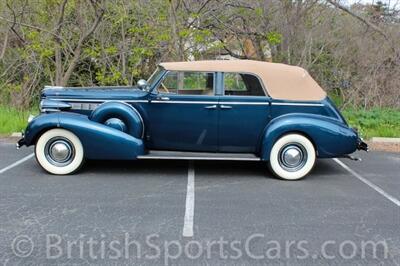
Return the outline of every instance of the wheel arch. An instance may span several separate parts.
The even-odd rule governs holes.
[[[126,160],[136,159],[137,155],[144,155],[144,147],[143,140],[108,126],[90,120],[87,116],[73,113],[63,112],[59,112],[55,113],[42,115],[36,118],[28,125],[24,139],[27,146],[34,145],[36,140],[44,133],[51,129],[58,128],[70,131],[76,135],[81,141],[84,148],[87,159],[103,159]]]
[[[318,152],[317,147],[315,142],[311,135],[304,131],[300,130],[292,129],[294,130],[289,130],[280,134],[276,138],[273,142],[275,143],[277,140],[286,135],[292,134],[296,134],[301,135],[307,138],[313,145],[316,152],[317,154]]]
[[[273,144],[281,137],[290,133],[296,133],[302,135],[311,141],[319,158],[329,158],[336,157],[351,153],[356,150],[357,141],[357,137],[356,133],[345,125],[335,120],[318,115],[308,114],[287,114],[274,119],[269,123],[264,131],[260,145],[260,156],[262,160],[268,160]]]
[[[31,143],[32,141],[32,144],[36,145],[37,142],[40,137],[45,133],[50,130],[55,129],[63,129],[67,130],[67,129],[55,126],[50,126],[46,127],[37,132],[35,136],[33,137]]]

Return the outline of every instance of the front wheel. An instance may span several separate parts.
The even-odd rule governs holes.
[[[59,175],[65,175],[72,174],[80,168],[84,160],[84,150],[81,142],[77,136],[68,130],[60,129],[51,129],[40,136],[35,147],[35,151],[36,159],[43,169],[52,174]]]
[[[299,180],[308,174],[312,169],[316,160],[315,148],[310,140],[304,136],[299,134],[288,134],[278,139],[273,146],[271,150],[269,162],[269,166],[272,172],[278,177],[285,180]]]

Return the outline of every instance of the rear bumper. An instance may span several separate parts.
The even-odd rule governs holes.
[[[359,132],[357,128],[352,128],[352,129],[355,133],[357,137],[357,150],[363,150],[367,152],[369,151],[369,148],[367,142],[366,144],[361,136],[360,138]]]
[[[368,144],[364,142],[361,138],[358,138],[357,145],[357,150],[363,150],[368,152],[369,150]]]

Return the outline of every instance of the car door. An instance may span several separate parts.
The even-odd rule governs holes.
[[[223,94],[220,98],[219,107],[219,152],[239,152],[256,153],[265,127],[269,123],[270,103],[270,99],[266,94],[265,89],[257,76],[245,73],[223,73],[222,84],[219,85],[223,87]]]
[[[150,101],[148,105],[147,145],[149,149],[162,150],[197,151],[206,151],[213,152],[217,151],[218,145],[218,136],[217,132],[218,128],[218,96],[215,95],[215,74],[207,72],[177,72],[171,71],[166,74],[157,87],[150,96]]]

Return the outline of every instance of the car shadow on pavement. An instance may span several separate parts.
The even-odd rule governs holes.
[[[331,159],[317,159],[313,170],[311,171],[310,176],[311,177],[331,176],[337,175],[340,174],[347,173],[347,172]]]
[[[188,168],[189,162],[180,160],[151,160],[129,161],[101,161],[89,160],[77,174],[88,174],[105,173],[109,175],[118,174],[152,174],[156,175],[161,174],[185,174]],[[265,162],[219,161],[195,161],[194,164],[196,175],[202,175],[224,177],[228,178],[237,177],[265,178],[278,180],[269,170]],[[332,176],[345,173],[332,159],[318,159],[314,168],[306,179],[323,178],[327,176]]]
[[[97,173],[118,174],[147,174],[151,173],[158,174],[173,174],[187,172],[187,167],[188,163],[184,161],[172,160],[156,160],[126,161],[112,161],[92,160],[88,160],[82,168],[77,174]]]

